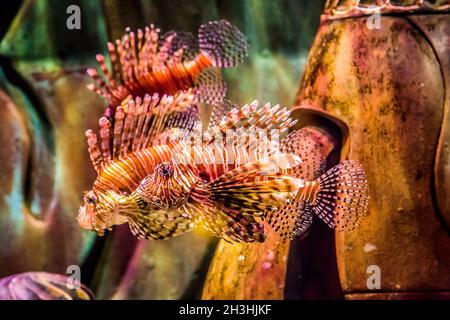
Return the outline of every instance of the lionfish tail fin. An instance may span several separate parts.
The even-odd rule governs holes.
[[[316,198],[311,204],[312,211],[330,227],[335,228],[339,231],[351,231],[362,222],[368,211],[369,194],[368,185],[365,172],[361,164],[359,164],[352,160],[347,160],[332,168],[317,179],[318,187]]]
[[[221,20],[219,21],[212,21],[202,25],[199,30],[198,39],[199,37],[199,48],[212,59],[214,66],[219,67],[232,67],[242,62],[248,53],[248,44],[246,39],[239,29],[226,20]]]

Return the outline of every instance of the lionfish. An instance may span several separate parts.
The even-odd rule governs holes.
[[[151,127],[140,125],[154,118],[155,109],[145,107],[136,108],[137,103],[130,101],[127,108],[132,111],[124,115],[121,106],[116,113],[112,130],[108,120],[104,116],[100,121],[100,144],[95,140],[96,134],[89,130],[88,143],[92,161],[99,174],[92,190],[84,194],[84,205],[80,208],[78,219],[79,225],[103,235],[105,229],[128,222],[132,233],[139,238],[154,239],[166,239],[192,230],[200,225],[219,237],[233,242],[262,242],[265,238],[263,219],[267,220],[283,237],[292,237],[302,231],[313,212],[332,226],[351,227],[357,224],[367,212],[368,196],[367,183],[363,167],[352,161],[345,161],[316,179],[307,180],[295,176],[301,163],[299,146],[295,139],[296,131],[282,141],[282,151],[277,153],[276,138],[271,136],[273,131],[280,136],[295,124],[287,109],[267,104],[261,107],[257,101],[240,108],[232,108],[218,122],[213,121],[202,140],[193,144],[190,138],[162,145],[150,145],[155,133]],[[228,140],[227,132],[241,129],[261,129],[270,134],[258,138],[245,137],[238,142],[240,134]],[[165,101],[159,100],[160,107],[167,108]],[[293,227],[286,226],[293,221]],[[156,102],[152,99],[145,104]],[[227,105],[224,110],[230,109]]]
[[[114,108],[118,105],[125,105],[128,100],[138,97],[142,97],[146,94],[175,95],[182,91],[193,88],[198,101],[214,104],[222,102],[226,94],[226,85],[222,79],[220,68],[232,67],[242,62],[247,53],[248,45],[244,36],[237,27],[225,20],[212,21],[202,25],[198,31],[198,42],[191,33],[171,31],[160,37],[160,30],[152,24],[144,29],[138,29],[137,33],[128,30],[121,40],[116,40],[114,44],[109,42],[107,46],[112,68],[106,66],[105,57],[99,53],[96,58],[101,70],[102,76],[93,67],[87,70],[88,75],[93,78],[94,82],[88,85],[89,89],[106,98],[109,103],[108,115],[112,116]]]

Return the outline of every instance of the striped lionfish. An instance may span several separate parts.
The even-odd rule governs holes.
[[[107,113],[111,118],[115,106],[126,103],[130,98],[142,97],[146,94],[175,95],[182,91],[193,88],[199,101],[214,104],[222,102],[226,93],[226,86],[221,76],[220,68],[232,67],[242,62],[247,53],[248,46],[244,35],[234,26],[225,20],[207,22],[198,29],[198,42],[191,33],[171,31],[160,37],[160,30],[152,24],[144,30],[140,29],[136,33],[128,30],[121,40],[116,40],[114,44],[109,42],[107,46],[112,68],[106,66],[105,58],[101,53],[96,56],[102,75],[101,77],[95,69],[91,68],[87,70],[88,75],[93,78],[94,83],[88,85],[89,89],[106,98],[110,105]]]
[[[94,230],[100,234],[114,225],[128,223],[133,234],[139,238],[154,239],[166,239],[191,230],[200,225],[225,240],[239,242],[262,242],[265,238],[263,220],[267,220],[282,237],[290,238],[306,230],[313,212],[333,227],[338,225],[343,229],[355,227],[367,212],[368,198],[367,182],[363,168],[352,161],[345,161],[322,175],[317,179],[303,179],[295,176],[302,175],[300,154],[304,151],[296,139],[303,133],[296,131],[288,135],[282,142],[281,152],[277,152],[270,134],[257,139],[243,139],[238,144],[239,134],[229,141],[227,134],[230,130],[249,129],[260,129],[282,135],[294,124],[287,109],[269,105],[260,106],[256,101],[241,108],[232,108],[216,123],[212,123],[200,143],[192,143],[192,139],[185,139],[172,144],[151,145],[155,133],[162,129],[146,126],[147,120],[151,123],[155,115],[155,106],[167,110],[183,107],[172,103],[169,107],[166,100],[147,96],[147,100],[128,103],[128,113],[124,115],[122,107],[118,107],[112,129],[106,116],[100,119],[100,145],[96,140],[96,134],[90,130],[87,135],[90,155],[95,168],[99,174],[92,190],[84,194],[84,205],[80,208],[78,219],[80,226]]]

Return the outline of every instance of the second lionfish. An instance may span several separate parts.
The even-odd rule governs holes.
[[[175,95],[188,89],[193,89],[198,101],[214,104],[222,102],[226,94],[226,85],[222,79],[220,68],[232,67],[242,62],[247,53],[247,42],[243,34],[234,26],[226,20],[208,22],[200,27],[198,33],[198,40],[190,33],[172,31],[160,36],[160,30],[152,24],[143,30],[139,29],[136,33],[128,30],[123,37],[114,43],[108,42],[107,47],[112,68],[107,67],[105,57],[100,53],[96,57],[99,64],[102,76],[93,67],[86,71],[95,81],[87,87],[108,100],[110,110],[121,104],[126,105],[127,100],[138,97],[142,97],[146,94]]]

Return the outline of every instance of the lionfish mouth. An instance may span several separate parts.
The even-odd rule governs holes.
[[[87,230],[94,231],[96,232],[98,236],[102,236],[106,233],[105,232],[104,228],[98,227],[99,226],[93,224],[91,217],[86,208],[86,206],[81,206],[78,212],[77,219],[77,221],[80,227]]]
[[[81,206],[78,212],[77,219],[77,221],[78,223],[81,228],[89,230],[93,230],[94,229],[90,218],[88,214],[85,206]]]

